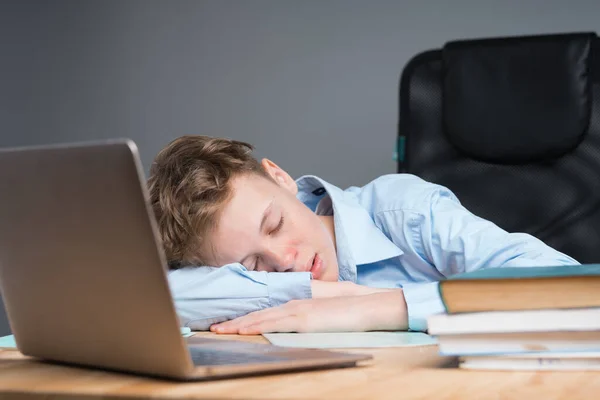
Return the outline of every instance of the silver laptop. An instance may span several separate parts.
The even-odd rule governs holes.
[[[288,349],[270,345],[197,337],[183,339],[166,277],[166,263],[157,233],[155,220],[149,205],[144,176],[136,145],[127,139],[108,142],[35,147],[0,150],[0,285],[10,325],[19,349],[23,354],[51,361],[184,380],[217,378],[318,368],[355,366],[358,361],[367,360],[371,356],[307,349]]]

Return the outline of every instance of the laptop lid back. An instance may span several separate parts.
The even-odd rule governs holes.
[[[166,277],[166,262],[158,239],[155,221],[147,202],[147,194],[137,148],[133,142],[124,140],[98,144],[66,145],[0,150],[0,283],[11,327],[22,354],[63,362],[170,377],[182,377],[190,373],[193,367],[182,337]]]

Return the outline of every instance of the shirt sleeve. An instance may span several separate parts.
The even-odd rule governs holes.
[[[419,257],[424,265],[429,265],[440,280],[459,273],[469,272],[484,268],[547,266],[554,266],[579,264],[576,260],[548,246],[540,240],[528,234],[507,232],[488,220],[478,217],[463,207],[451,191],[438,185],[431,185],[432,189],[420,203],[423,207],[411,210],[408,227],[400,228],[408,231],[405,237],[410,236],[410,244],[413,248],[412,257]],[[402,285],[408,309],[409,329],[422,331],[427,329],[426,319],[433,314],[446,312],[438,290],[438,281],[425,283],[411,283]],[[406,220],[407,213],[401,213]]]
[[[186,326],[196,330],[207,330],[213,324],[236,318],[254,311],[283,304],[291,300],[311,298],[312,294],[310,282],[311,276],[309,272],[272,273],[268,272],[250,271],[240,264],[230,264],[222,267],[191,267],[170,271],[168,275],[169,285],[181,326]]]
[[[528,234],[522,233],[509,233],[487,220],[476,216],[463,207],[453,194],[448,189],[438,189],[433,192],[430,201],[430,210],[425,219],[422,228],[423,247],[429,259],[445,277],[460,273],[474,271],[482,268],[513,267],[551,266],[579,264],[576,260],[548,246],[540,240]]]

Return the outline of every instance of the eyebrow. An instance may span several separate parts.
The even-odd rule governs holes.
[[[262,218],[259,229],[259,233],[263,231],[263,228],[266,222],[268,217],[271,213],[272,212],[273,204],[274,201],[272,200],[267,207],[264,212]]]

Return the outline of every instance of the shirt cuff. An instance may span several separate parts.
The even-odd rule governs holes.
[[[288,301],[300,299],[308,299],[312,297],[311,284],[311,272],[293,272],[287,273],[275,272],[271,272],[267,274],[267,285],[269,292],[270,307],[275,307],[287,303]]]
[[[409,329],[413,331],[427,331],[427,318],[435,314],[445,313],[445,308],[439,293],[438,286],[439,282],[431,282],[429,283],[412,283],[403,285],[403,290],[408,312],[408,321]]]

